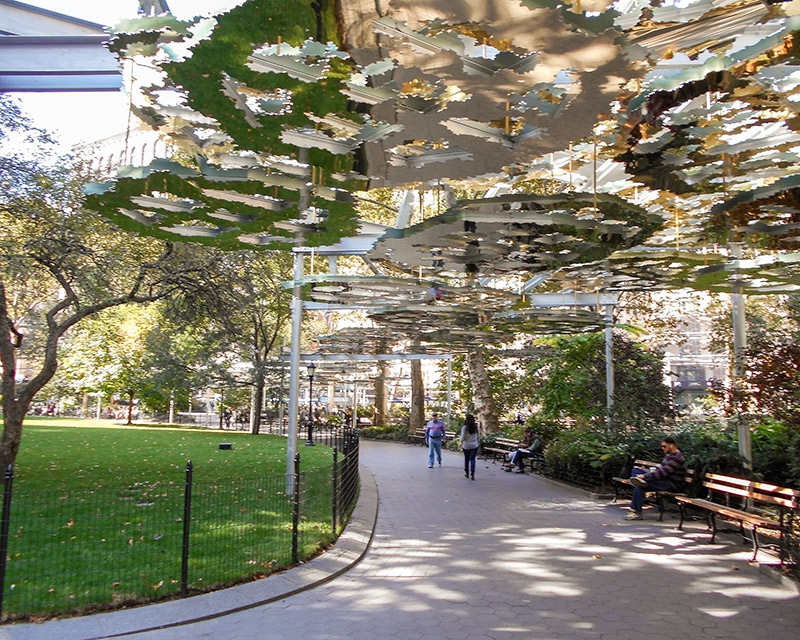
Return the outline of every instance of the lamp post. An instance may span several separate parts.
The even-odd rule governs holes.
[[[309,385],[309,407],[307,425],[307,439],[305,445],[308,446],[314,446],[313,437],[313,404],[312,397],[314,373],[316,368],[315,362],[311,362],[307,365]]]

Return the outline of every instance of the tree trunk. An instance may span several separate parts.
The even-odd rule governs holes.
[[[422,364],[420,360],[411,360],[411,397],[409,421],[409,433],[413,433],[424,426],[424,403],[425,393],[422,372]]]
[[[386,417],[388,404],[386,376],[388,372],[388,364],[382,360],[378,362],[379,370],[379,374],[375,382],[375,403],[374,424],[382,426],[386,425]]]
[[[261,423],[265,382],[265,377],[262,371],[256,374],[254,388],[251,400],[250,425],[250,433],[254,435],[258,435],[260,431],[260,425]]]
[[[478,349],[466,353],[466,361],[473,392],[473,397],[476,418],[482,433],[491,433],[500,431],[499,418],[481,353]]]
[[[134,392],[130,391],[128,393],[128,397],[129,403],[128,401],[127,423],[128,426],[132,425],[132,416],[133,408]]]

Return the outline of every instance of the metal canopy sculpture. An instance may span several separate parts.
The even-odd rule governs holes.
[[[796,133],[800,74],[797,55],[800,2],[665,0],[656,6],[646,0],[592,0],[579,5],[555,0],[443,0],[437,4],[395,0],[380,12],[367,0],[342,0],[336,29],[328,3],[251,0],[225,14],[182,23],[164,15],[120,26],[112,35],[112,49],[126,56],[142,56],[161,73],[137,95],[136,113],[171,140],[182,161],[128,169],[115,181],[95,187],[88,203],[128,229],[231,247],[323,246],[357,233],[356,204],[370,187],[435,188],[483,194],[487,189],[518,190],[539,179],[564,191],[550,197],[512,195],[459,201],[444,214],[386,234],[371,258],[407,273],[450,279],[503,277],[515,287],[527,273],[554,272],[550,280],[581,291],[691,286],[718,289],[734,283],[752,293],[794,289],[800,134]],[[374,315],[394,327],[416,327],[432,336],[446,322],[463,328],[463,341],[484,339],[483,314],[474,307],[467,322],[426,309],[423,320],[412,321],[419,291],[410,285],[384,292],[392,307]],[[713,249],[733,238],[780,254],[731,263],[725,251]],[[308,295],[330,300],[348,296],[321,283],[308,287]]]

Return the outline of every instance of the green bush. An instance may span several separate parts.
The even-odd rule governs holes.
[[[764,417],[751,425],[752,433],[753,467],[759,478],[782,485],[800,486],[800,434],[789,426],[772,418]]]
[[[609,440],[605,433],[586,427],[563,428],[551,441],[546,442],[545,467],[548,473],[557,477],[574,478],[599,478],[602,484],[606,484],[615,475],[628,464],[630,456],[627,448]]]
[[[407,440],[408,428],[404,426],[392,425],[380,426],[366,427],[359,430],[359,434],[361,438],[380,440]]]

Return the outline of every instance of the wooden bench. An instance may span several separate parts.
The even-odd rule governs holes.
[[[425,446],[425,428],[421,428],[416,430],[413,434],[411,433],[408,434],[407,439],[409,443],[418,443]],[[450,440],[454,439],[458,435],[452,431],[446,431],[445,436],[446,440]]]
[[[484,459],[488,459],[491,454],[494,465],[499,458],[506,464],[510,464],[510,455],[522,446],[522,441],[502,437],[498,437],[492,445],[487,447],[482,448]],[[541,470],[544,460],[544,456],[541,448],[528,457],[523,459],[523,469],[528,466],[531,472]]]
[[[686,468],[686,472],[683,490],[674,492],[650,489],[645,489],[646,493],[654,494],[655,502],[659,512],[658,520],[662,522],[665,508],[665,498],[671,498],[675,499],[679,496],[685,496],[686,490],[694,483],[696,476],[695,470]],[[614,485],[614,495],[613,502],[617,503],[620,488],[625,487],[629,487],[633,488],[630,478],[613,477]],[[658,467],[660,463],[652,461],[638,459],[634,461],[633,468],[643,470],[647,473],[650,469]]]
[[[491,445],[487,446],[483,446],[481,451],[484,459],[488,459],[491,455],[494,465],[498,459],[505,460],[505,457],[514,452],[521,444],[519,440],[502,437],[497,437]]]
[[[706,499],[676,496],[680,509],[681,518],[678,528],[682,529],[686,507],[695,507],[705,511],[708,527],[712,533],[710,542],[714,543],[717,530],[716,521],[717,514],[739,524],[739,532],[746,542],[744,524],[751,525],[752,531],[753,557],[751,561],[755,561],[760,547],[759,538],[759,531],[778,536],[779,558],[782,567],[784,563],[784,536],[792,531],[797,514],[800,497],[800,490],[793,489],[736,477],[710,473],[704,476],[703,486],[709,491]]]

